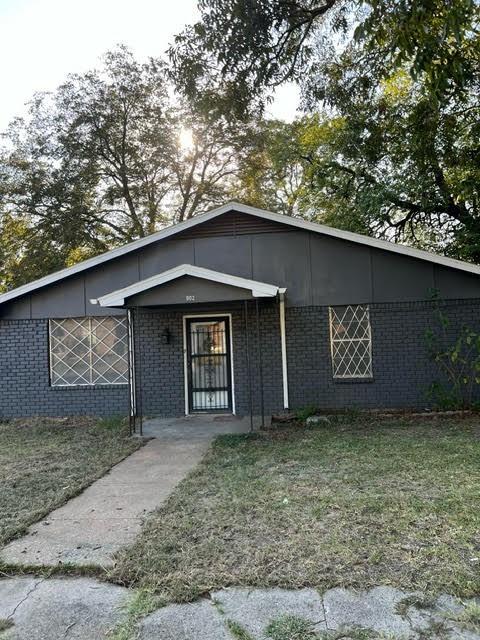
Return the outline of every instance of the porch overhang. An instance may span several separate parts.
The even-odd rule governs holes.
[[[273,298],[281,293],[285,293],[285,289],[273,285],[188,264],[183,264],[178,266],[92,300],[90,302],[102,307],[159,306],[174,304],[197,302],[221,301],[223,296],[226,300],[242,300],[256,298]],[[196,300],[196,282],[202,295]],[[201,286],[202,281],[207,288]]]
[[[128,310],[129,328],[129,336],[131,355],[130,359],[132,370],[130,375],[131,415],[135,424],[136,411],[135,362],[135,352],[132,325],[132,314],[142,307],[153,307],[162,308],[174,305],[189,306],[193,303],[205,303],[235,301],[243,301],[244,305],[245,328],[248,344],[248,302],[256,299],[257,333],[260,329],[258,299],[262,298],[279,299],[280,348],[282,368],[284,408],[289,408],[285,308],[285,298],[286,288],[220,272],[205,268],[188,264],[183,264],[104,295],[89,302],[105,308],[123,308]]]

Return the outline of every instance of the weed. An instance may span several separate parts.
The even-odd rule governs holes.
[[[318,412],[318,408],[312,405],[303,408],[296,411],[296,419],[301,422],[305,422],[306,421],[308,417],[314,416]]]
[[[460,623],[461,626],[467,629],[474,631],[480,631],[480,603],[473,601],[467,603],[462,611],[454,616],[450,616],[450,619],[456,622]]]
[[[301,617],[286,615],[272,621],[267,627],[265,632],[267,636],[273,640],[314,640],[320,637],[315,632],[313,628],[313,623]]]
[[[98,428],[107,430],[120,431],[124,426],[125,422],[125,418],[121,416],[111,416],[109,417],[105,417],[98,420],[97,424]]]
[[[0,618],[0,633],[12,627],[14,624],[13,620],[10,618]]]
[[[153,611],[165,605],[165,602],[153,594],[151,590],[143,589],[136,592],[125,607],[126,618],[112,631],[111,637],[110,635],[111,640],[133,640],[136,635],[138,622],[144,617]]]
[[[395,607],[395,610],[397,614],[403,617],[407,616],[409,608],[414,607],[418,609],[433,609],[435,605],[435,599],[432,595],[418,594],[413,594],[404,598],[397,603]]]
[[[252,636],[238,623],[235,621],[227,619],[226,622],[227,627],[235,639],[236,640],[254,640]]]

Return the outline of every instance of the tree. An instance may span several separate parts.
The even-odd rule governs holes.
[[[35,229],[31,227],[22,219],[7,215],[0,215],[0,291],[9,289],[15,286],[19,286],[65,266],[67,258],[65,254],[60,253],[54,243],[35,233]]]
[[[218,117],[214,115],[199,116],[190,110],[179,108],[175,113],[177,133],[181,128],[191,134],[191,144],[184,148],[178,145],[173,151],[170,162],[174,187],[171,194],[171,207],[174,213],[173,219],[176,223],[191,218],[199,210],[221,204],[230,198],[238,181],[239,168],[244,158],[255,144],[256,136],[256,127],[252,123],[239,127],[237,122],[228,121],[225,117]]]
[[[208,97],[220,90],[223,97],[240,114],[265,95],[262,90],[274,87],[290,79],[298,80],[307,92],[316,85],[315,69],[333,49],[338,48],[341,35],[354,36],[355,41],[362,44],[364,55],[356,62],[371,65],[381,60],[387,69],[407,67],[414,79],[424,75],[429,91],[439,96],[453,90],[462,90],[465,81],[478,65],[478,0],[297,0],[200,0],[198,4],[201,19],[177,36],[170,52],[178,81],[188,95],[195,98]]]
[[[385,80],[354,65],[359,53],[353,48],[324,70],[326,81],[324,90],[336,116],[323,116],[311,130],[312,141],[318,140],[318,148],[310,150],[308,174],[311,179],[311,188],[308,194],[311,208],[324,212],[324,219],[335,226],[366,230],[374,235],[392,236],[429,248],[436,248],[461,258],[480,261],[480,225],[479,196],[480,160],[478,152],[479,121],[478,84],[475,78],[468,91],[456,94],[447,101],[441,102],[432,98],[421,83],[414,81],[402,70]]]
[[[5,143],[0,155],[0,223],[18,235],[15,253],[19,255],[15,270],[4,275],[2,287],[17,284],[32,274],[19,254],[28,251],[35,273],[41,274],[153,232],[165,224],[188,219],[200,210],[225,202],[232,189],[239,163],[251,140],[249,124],[240,129],[223,117],[193,109],[186,100],[175,96],[168,81],[165,63],[153,60],[143,64],[137,62],[127,49],[121,47],[105,55],[102,68],[80,75],[72,75],[52,94],[38,94],[31,103],[28,118],[14,120],[5,134]],[[30,242],[45,247],[49,255],[32,255]],[[191,131],[191,146],[180,145],[181,132]]]
[[[173,64],[175,81],[195,103],[242,117],[249,112],[252,105],[263,102],[264,94],[263,89],[275,86],[290,78],[295,78],[299,69],[305,65],[311,54],[308,42],[313,33],[326,17],[334,13],[333,27],[345,26],[345,9],[343,0],[305,0],[301,1],[271,0],[200,0],[197,4],[202,19],[176,36],[174,44],[169,50],[170,58]]]
[[[309,215],[305,208],[305,192],[308,191],[307,174],[308,164],[305,157],[307,144],[304,136],[309,130],[310,118],[304,118],[291,123],[275,120],[262,120],[257,123],[257,134],[255,143],[242,160],[239,173],[239,183],[235,194],[235,198],[257,207],[271,210],[290,215]]]
[[[307,215],[336,226],[372,234],[396,238],[480,262],[479,178],[480,174],[478,146],[479,133],[480,43],[478,27],[478,3],[473,0],[368,1],[360,2],[295,1],[258,2],[202,0],[202,21],[179,36],[171,54],[185,92],[201,102],[207,77],[212,80],[242,114],[261,106],[271,88],[287,79],[296,79],[303,89],[304,107],[314,114],[302,121],[300,138],[293,129],[286,167],[297,163],[302,177],[302,187],[296,195],[293,213]],[[262,192],[259,176],[264,176],[264,193],[269,193],[271,179],[257,171],[257,194]],[[188,55],[195,55],[195,64],[189,64]],[[242,45],[235,47],[236,38]]]

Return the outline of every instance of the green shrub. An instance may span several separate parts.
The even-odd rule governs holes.
[[[317,414],[318,412],[318,408],[312,405],[305,407],[297,410],[295,414],[297,420],[304,422],[308,419],[307,418]]]
[[[474,391],[480,384],[480,334],[465,325],[456,336],[452,336],[449,319],[438,306],[435,313],[436,321],[436,326],[427,330],[426,337],[428,351],[432,360],[436,363],[442,379],[434,381],[427,390],[428,397],[442,410],[463,409],[476,407],[474,400]]]

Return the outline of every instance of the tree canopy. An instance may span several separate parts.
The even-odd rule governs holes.
[[[15,120],[5,134],[0,157],[0,222],[2,229],[0,248],[8,257],[3,264],[3,287],[21,283],[43,273],[153,232],[165,224],[191,218],[197,211],[222,203],[230,194],[239,163],[256,134],[245,122],[240,128],[224,117],[192,109],[186,100],[174,95],[164,62],[152,59],[148,63],[140,64],[127,49],[121,47],[106,55],[100,68],[81,75],[71,75],[54,93],[37,95],[31,102],[27,117]],[[191,143],[182,144],[185,132]]]
[[[286,162],[283,170],[286,180],[294,165],[297,183],[294,212],[287,206],[282,209],[356,231],[399,239],[471,260],[480,261],[480,193],[479,114],[480,65],[479,4],[474,0],[375,0],[346,2],[339,0],[254,1],[246,0],[200,0],[201,21],[180,34],[170,52],[180,86],[197,103],[208,102],[212,91],[218,91],[240,117],[261,110],[275,85],[293,78],[302,88],[304,110],[311,114],[290,127],[290,141],[282,156],[278,155],[277,140],[270,131],[270,149],[254,153],[255,164],[247,170],[252,200],[277,201],[271,193],[272,170],[279,178],[281,156]],[[263,157],[263,169],[257,163]]]
[[[379,63],[387,70],[406,66],[413,78],[423,77],[429,91],[440,97],[449,91],[462,90],[470,74],[478,69],[478,0],[198,0],[201,20],[178,35],[170,51],[179,83],[191,97],[207,96],[221,88],[222,94],[239,113],[266,96],[262,91],[291,79],[299,80],[306,92],[316,92],[317,69],[339,44],[342,38],[361,44],[364,55],[355,62],[371,66]]]
[[[395,239],[480,263],[480,50],[479,0],[199,0],[200,21],[179,33],[169,51],[169,61],[153,58],[141,64],[124,46],[107,53],[99,67],[87,73],[70,75],[56,91],[33,96],[27,116],[11,122],[0,147],[0,290],[11,287],[149,233],[166,224],[181,221],[233,197],[258,206],[371,235]],[[301,86],[303,115],[288,123],[264,118],[264,108],[276,86],[290,80]]]

